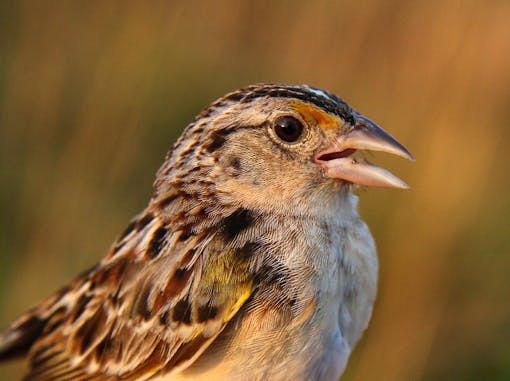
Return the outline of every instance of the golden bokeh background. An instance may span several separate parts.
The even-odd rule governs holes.
[[[148,201],[154,174],[172,143],[189,121],[212,100],[237,87],[257,82],[305,83],[330,90],[388,130],[416,155],[415,164],[379,154],[375,159],[411,184],[411,191],[367,189],[360,192],[362,212],[378,242],[381,263],[380,290],[371,326],[351,359],[344,381],[470,380],[510,380],[510,182],[508,146],[510,137],[510,2],[505,0],[473,1],[397,1],[393,0],[341,1],[204,1],[25,1],[3,0],[0,4],[0,322],[1,327],[104,255],[112,240]],[[0,366],[0,380],[18,379],[25,364],[19,362]]]

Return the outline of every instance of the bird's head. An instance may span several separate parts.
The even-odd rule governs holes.
[[[341,199],[339,195],[348,194],[353,185],[400,188],[407,188],[406,184],[386,170],[354,155],[360,151],[383,151],[409,159],[414,159],[407,149],[381,128],[352,109],[338,97],[325,91],[302,85],[282,85],[260,84],[237,90],[219,99],[201,113],[187,128],[158,174],[156,189],[170,185],[180,187],[183,192],[206,198],[211,192],[219,203],[236,204],[264,210],[281,211],[287,213],[307,214],[318,208],[327,208],[329,201]]]

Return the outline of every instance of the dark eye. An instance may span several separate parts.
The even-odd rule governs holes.
[[[281,116],[275,120],[274,127],[273,127],[276,134],[280,139],[286,142],[291,143],[298,141],[302,135],[304,128],[303,124],[295,118],[290,116]]]

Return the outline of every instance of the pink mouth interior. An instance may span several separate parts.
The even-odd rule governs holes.
[[[357,149],[348,149],[338,152],[333,152],[324,154],[318,157],[318,160],[322,161],[326,161],[347,157],[355,153]]]

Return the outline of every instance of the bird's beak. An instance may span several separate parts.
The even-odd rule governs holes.
[[[409,187],[406,183],[386,170],[370,163],[366,160],[350,157],[358,150],[366,150],[387,152],[414,161],[413,155],[392,136],[367,118],[357,114],[355,125],[334,137],[332,144],[318,152],[314,160],[321,165],[328,177],[342,180],[359,185],[379,187],[386,187],[408,189]]]

